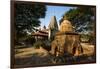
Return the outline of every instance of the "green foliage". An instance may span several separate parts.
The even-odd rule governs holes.
[[[79,7],[71,9],[64,14],[62,20],[61,18],[60,23],[63,21],[64,17],[68,17],[66,18],[71,21],[73,26],[75,27],[75,31],[78,32],[91,31],[93,31],[94,26],[95,22],[95,16],[94,12],[95,8],[93,7],[87,7],[83,6],[85,7]]]
[[[25,37],[25,43],[29,45],[29,44],[32,45],[33,45],[34,42],[35,44],[35,38],[33,38],[33,37],[29,35]]]
[[[23,37],[23,34],[27,34],[27,31],[33,31],[34,29],[34,27],[36,27],[40,26],[40,21],[39,20],[40,18],[44,18],[45,17],[46,7],[46,6],[42,4],[32,3],[26,3],[22,2],[24,3],[19,3],[15,2],[14,7],[15,11],[14,12],[15,21],[14,19],[15,27],[15,32],[19,38],[22,34]]]
[[[83,39],[88,42],[92,44],[95,44],[95,37],[91,34],[81,34],[81,39]]]
[[[33,46],[36,48],[40,48],[40,46],[43,47],[45,46],[45,43],[42,41],[37,41],[36,44],[35,42]]]
[[[82,34],[81,37],[81,38],[86,39],[90,39],[91,36],[86,34]]]
[[[40,40],[36,42],[32,45],[36,48],[38,48],[42,47],[48,51],[52,50],[51,49],[51,46],[49,44],[51,43],[47,40],[43,41]]]

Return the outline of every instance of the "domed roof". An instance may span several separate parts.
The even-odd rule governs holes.
[[[65,20],[61,23],[60,27],[60,31],[63,32],[68,32],[71,31],[69,32],[73,31],[73,27],[70,21],[66,19],[67,20],[63,19]]]

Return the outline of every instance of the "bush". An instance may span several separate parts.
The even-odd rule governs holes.
[[[40,46],[44,47],[45,45],[46,44],[42,41],[36,41],[38,42],[34,43],[34,47],[36,48],[40,48]]]
[[[24,41],[26,45],[33,45],[34,42],[35,44],[35,39],[31,36],[27,36]]]
[[[51,49],[51,45],[50,47],[49,43],[50,45],[49,41],[38,41],[32,45],[36,48],[40,48],[40,46],[47,50],[48,51],[52,50]]]

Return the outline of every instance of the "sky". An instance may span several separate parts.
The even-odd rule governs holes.
[[[56,19],[59,26],[59,21],[62,17],[66,11],[70,10],[71,8],[75,8],[74,7],[60,6],[55,6],[47,5],[46,7],[47,9],[45,18],[41,18],[40,20],[41,22],[41,28],[45,25],[47,28],[49,24],[52,16],[56,16]]]

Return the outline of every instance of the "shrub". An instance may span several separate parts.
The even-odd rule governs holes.
[[[38,42],[34,43],[34,47],[36,48],[40,48],[40,46],[44,47],[45,45],[43,41],[36,41]]]
[[[32,45],[36,48],[40,48],[40,46],[47,50],[48,51],[52,50],[51,49],[50,42],[48,41],[40,41],[42,40],[38,41]]]

